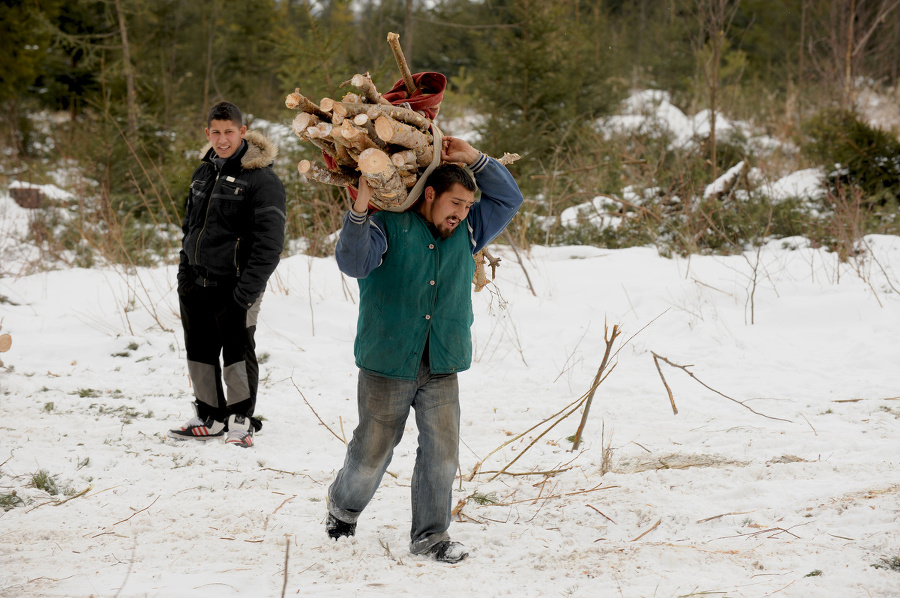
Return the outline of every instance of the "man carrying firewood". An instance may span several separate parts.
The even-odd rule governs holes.
[[[400,442],[411,406],[415,410],[419,439],[411,487],[412,499],[411,552],[445,562],[457,562],[469,555],[462,544],[450,541],[452,489],[458,465],[460,413],[457,373],[471,367],[472,347],[470,327],[473,322],[471,287],[475,266],[473,256],[503,231],[524,201],[512,175],[499,162],[483,154],[461,139],[444,136],[441,142],[441,165],[430,174],[419,202],[408,211],[367,213],[371,191],[364,177],[360,179],[358,196],[345,218],[335,252],[340,271],[359,280],[360,304],[354,351],[358,368],[358,421],[342,467],[328,491],[327,533],[334,539],[354,535],[359,516],[373,496],[391,460],[393,450]],[[475,203],[475,191],[481,189],[481,200]]]
[[[177,286],[185,340],[188,368],[195,398],[191,405],[195,414],[182,427],[170,430],[167,436],[181,440],[202,440],[224,436],[227,443],[240,447],[253,447],[253,433],[261,428],[261,421],[254,417],[259,374],[254,337],[262,294],[279,261],[283,247],[286,218],[286,201],[284,187],[272,168],[277,149],[268,139],[243,125],[241,111],[233,104],[221,101],[209,111],[206,135],[210,144],[204,152],[201,165],[194,172],[186,202]]]

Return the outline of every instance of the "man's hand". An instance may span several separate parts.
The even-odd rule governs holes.
[[[361,176],[359,180],[357,197],[352,209],[358,213],[367,213],[369,202],[372,196],[372,191],[366,179]]]
[[[451,162],[462,163],[470,165],[477,161],[481,152],[475,149],[467,142],[458,138],[447,136],[442,137],[441,158],[442,162]]]

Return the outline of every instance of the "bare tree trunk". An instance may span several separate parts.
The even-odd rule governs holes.
[[[127,127],[130,138],[135,135],[137,128],[137,112],[136,93],[134,85],[134,76],[131,62],[130,47],[128,39],[125,15],[122,9],[121,0],[115,0],[115,5],[117,13],[122,44],[123,58],[123,68],[126,85]]]
[[[212,59],[215,31],[215,23],[217,19],[217,0],[211,0],[212,7],[212,11],[203,11],[204,26],[204,30],[206,34],[206,56],[203,88],[203,92],[201,118],[204,123],[206,121],[207,113],[210,107],[209,91],[212,74]]]
[[[852,81],[852,64],[854,32],[854,23],[856,16],[856,0],[850,0],[850,12],[847,27],[847,34],[845,58],[845,78],[843,104],[846,109],[853,105],[853,98],[851,97]]]
[[[724,51],[726,36],[739,6],[741,0],[698,0],[696,15],[701,25],[700,36],[695,45],[695,50],[701,58],[705,55],[705,43],[709,43],[710,54],[703,67],[709,94],[710,126],[708,141],[710,148],[711,174],[713,179],[717,179],[717,158],[716,125],[718,106],[719,75],[722,57]]]
[[[719,81],[719,69],[721,54],[721,32],[717,30],[713,32],[713,38],[712,75],[709,81],[710,103],[710,131],[709,136],[711,167],[711,180],[717,180],[717,144],[716,139],[717,93]],[[720,2],[724,0],[717,0]]]
[[[805,60],[806,50],[805,46],[806,32],[806,26],[808,11],[810,0],[802,0],[801,7],[801,17],[799,42],[798,73],[798,84],[804,80],[805,70]]]

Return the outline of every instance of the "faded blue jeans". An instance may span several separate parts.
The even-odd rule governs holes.
[[[417,554],[426,553],[438,542],[449,539],[448,529],[451,521],[452,488],[457,472],[460,416],[457,374],[433,375],[426,362],[419,365],[416,381],[390,379],[360,370],[358,381],[358,401],[359,423],[353,433],[343,466],[328,492],[329,512],[342,521],[354,523],[374,495],[391,460],[394,448],[400,443],[411,406],[415,411],[419,435],[415,464],[411,484],[412,517],[410,551]]]

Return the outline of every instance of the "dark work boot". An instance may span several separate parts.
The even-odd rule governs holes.
[[[342,537],[349,537],[355,535],[356,526],[356,522],[350,523],[345,522],[338,519],[330,513],[327,516],[325,525],[327,534],[333,539],[337,540]]]

